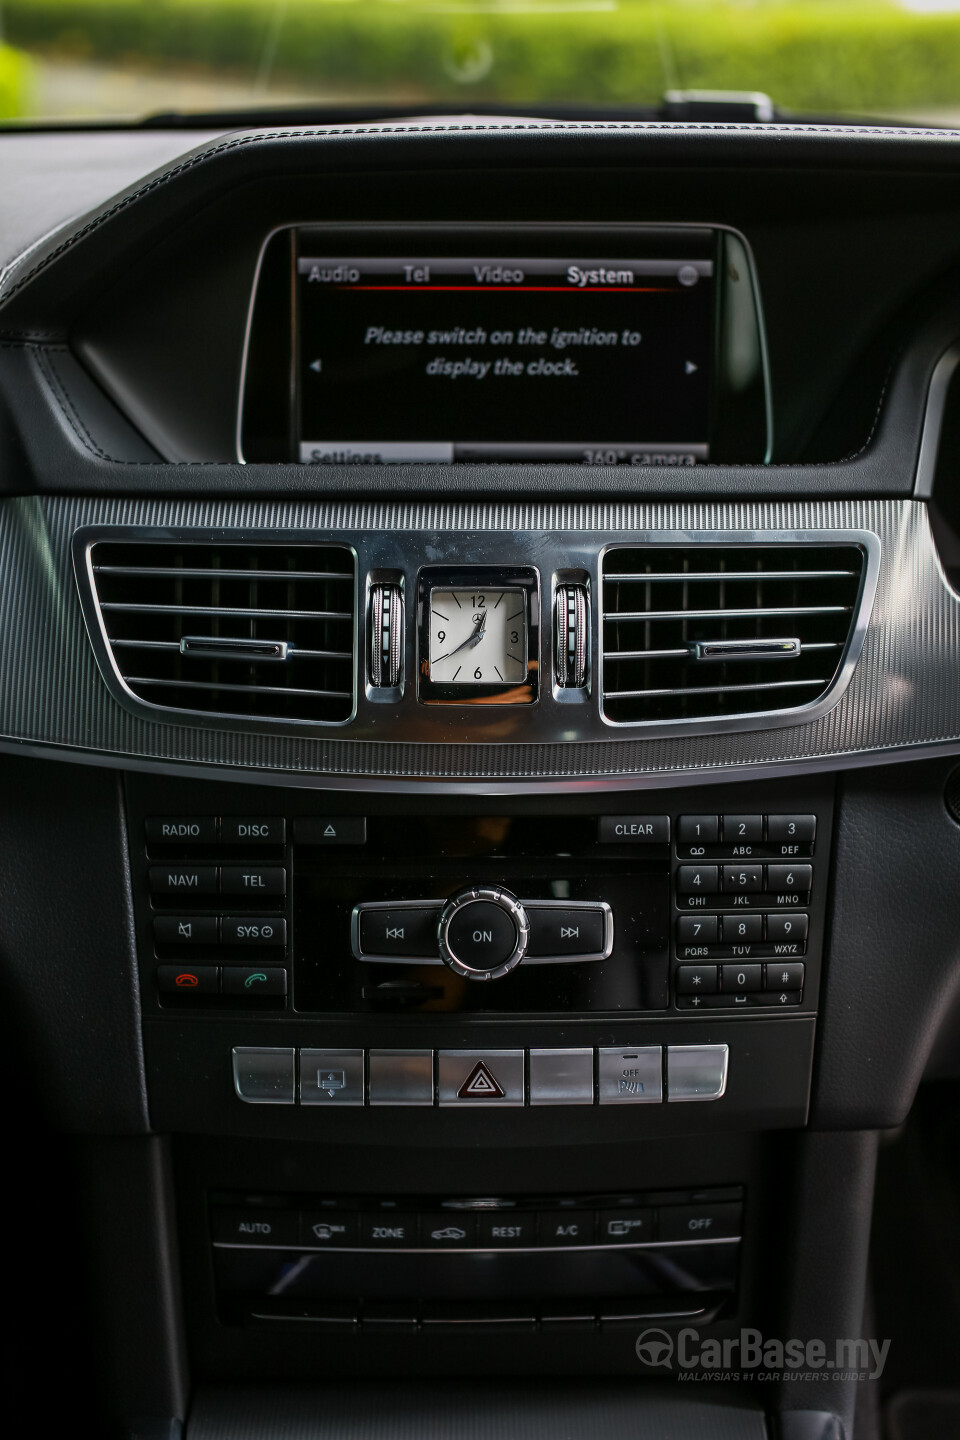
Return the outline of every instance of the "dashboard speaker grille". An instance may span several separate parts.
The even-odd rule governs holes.
[[[618,725],[705,720],[769,713],[811,705],[825,696],[840,672],[857,617],[865,558],[859,546],[781,544],[719,547],[708,543],[671,547],[612,548],[604,555],[602,593],[602,710],[606,719]]]
[[[142,703],[178,712],[258,720],[335,724],[350,720],[354,706],[355,644],[355,565],[352,551],[340,545],[218,544],[142,541],[98,541],[91,548],[91,573],[103,627],[117,670],[127,690]]]

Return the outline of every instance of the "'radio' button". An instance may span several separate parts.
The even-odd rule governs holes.
[[[216,817],[177,816],[146,817],[145,824],[145,837],[148,844],[184,845],[189,844],[215,844],[218,837],[218,822]]]

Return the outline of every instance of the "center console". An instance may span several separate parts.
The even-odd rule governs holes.
[[[762,1134],[802,1125],[807,1117],[829,871],[834,786],[825,779],[630,795],[477,798],[338,795],[129,775],[125,777],[152,1124],[181,1136],[222,1137],[191,1169],[190,1206],[205,1238],[200,1305],[215,1333],[335,1331],[338,1346],[371,1344],[383,1333],[415,1340],[461,1326],[527,1335],[536,1346],[557,1325],[592,1335],[654,1316],[663,1323],[733,1324],[765,1225],[760,1198],[770,1182]],[[279,1141],[286,1159],[279,1173],[268,1158]],[[727,1136],[721,1164],[709,1138]],[[228,1138],[244,1141],[241,1166]]]

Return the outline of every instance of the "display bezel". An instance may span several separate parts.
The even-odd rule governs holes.
[[[476,567],[425,567],[419,571],[417,589],[417,629],[418,633],[417,684],[418,701],[428,705],[532,705],[538,700],[539,664],[539,574],[534,568]],[[498,683],[456,683],[452,681],[436,682],[431,677],[430,630],[431,596],[435,590],[452,591],[479,588],[519,592],[523,597],[525,616],[525,675],[521,681]]]
[[[707,463],[769,463],[772,457],[773,419],[766,337],[756,268],[747,238],[732,226],[714,223],[568,224],[449,224],[424,222],[395,225],[304,222],[278,227],[267,235],[258,258],[248,315],[239,386],[237,425],[237,456],[241,463],[299,461],[299,383],[297,307],[294,295],[297,250],[303,233],[310,233],[310,244],[333,254],[353,253],[379,258],[416,253],[453,256],[469,253],[496,258],[524,253],[553,258],[582,252],[609,253],[610,259],[629,258],[633,248],[658,236],[692,240],[712,236],[716,283],[714,299],[714,372],[711,389]],[[425,463],[393,462],[388,468],[443,468],[499,463],[472,459]],[[755,353],[752,377],[745,384],[742,370],[745,351]],[[571,465],[569,461],[520,460],[512,463]],[[276,275],[287,264],[290,284],[285,290]],[[608,468],[600,458],[594,463],[579,462],[575,468]],[[672,471],[694,473],[699,466],[671,465]],[[271,365],[263,350],[270,345],[280,361]],[[288,437],[283,454],[274,453],[281,433]],[[616,467],[661,470],[661,465]],[[733,285],[747,281],[734,295]],[[357,470],[374,467],[356,463]],[[278,267],[276,249],[283,257]]]

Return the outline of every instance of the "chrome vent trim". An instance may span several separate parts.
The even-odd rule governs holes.
[[[801,714],[834,703],[851,673],[863,638],[873,585],[867,586],[869,545],[855,540],[817,540],[783,534],[742,545],[730,537],[721,541],[673,536],[661,543],[608,546],[601,559],[601,712],[605,723],[618,726],[732,728],[757,718]]]
[[[141,710],[208,722],[325,726],[348,724],[356,710],[356,557],[350,546],[266,540],[125,537],[95,540],[87,547],[86,571],[109,674],[125,702]]]

